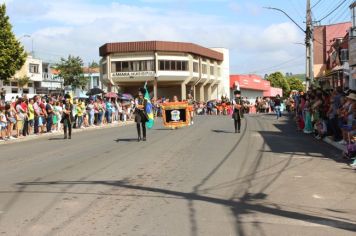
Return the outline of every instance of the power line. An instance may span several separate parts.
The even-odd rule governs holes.
[[[318,21],[320,21],[324,20],[326,18],[336,11],[336,10],[342,6],[346,1],[347,0],[343,0],[335,9],[330,12],[325,16]]]
[[[319,0],[318,2],[314,4],[311,8],[312,9],[318,5],[321,1],[322,1],[324,0]]]
[[[279,67],[281,66],[297,60],[301,58],[304,58],[304,56],[299,56],[284,62],[271,66],[264,68],[259,69],[254,71],[248,72],[251,73],[256,73],[266,71],[272,69],[276,69],[274,68]]]
[[[348,16],[350,16],[350,12],[349,11],[344,9],[343,7],[341,10],[340,8],[339,14],[335,15],[334,19],[333,17],[332,20],[334,22],[342,22],[348,20],[347,17]],[[349,4],[350,6],[351,4],[354,0],[348,0],[350,1],[346,2],[346,7],[348,8]]]
[[[294,5],[294,9],[292,10],[295,10],[300,18],[302,23],[304,19],[302,14],[301,14],[300,10],[297,6],[297,4],[295,4],[294,0],[291,1],[291,2],[293,6],[290,6],[293,8]],[[297,1],[298,3],[298,0]]]

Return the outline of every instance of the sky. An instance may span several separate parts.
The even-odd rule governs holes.
[[[285,10],[304,30],[305,26],[305,0],[74,0],[0,0],[0,3],[5,3],[15,35],[23,44],[27,51],[34,50],[35,56],[51,62],[56,62],[62,57],[66,58],[69,54],[81,57],[86,64],[93,61],[99,62],[99,46],[109,42],[119,42],[153,40],[160,40],[196,43],[205,47],[223,47],[229,49],[231,74],[257,74],[262,75],[277,71],[294,73],[305,73],[305,59],[304,34],[296,25],[280,12],[266,9],[262,7],[275,7]],[[317,4],[313,9],[313,15],[315,19],[321,18],[336,6],[339,0],[315,0],[311,0],[311,6]],[[322,23],[330,23],[349,20],[348,4],[353,0],[349,0]],[[32,37],[22,37],[28,34]]]

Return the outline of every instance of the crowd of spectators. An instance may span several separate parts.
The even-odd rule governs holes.
[[[333,141],[345,146],[344,156],[350,160],[356,156],[356,122],[355,118],[356,110],[356,92],[349,90],[343,91],[341,87],[339,87],[334,90],[311,89],[305,93],[301,92],[301,93],[296,92],[291,95],[291,103],[294,108],[296,116],[297,128],[298,130],[307,134],[312,134],[317,139],[322,139],[330,135]],[[356,160],[350,165],[354,168],[356,168]]]
[[[41,96],[37,95],[29,98],[25,95],[11,99],[11,101],[0,100],[0,124],[1,130],[0,141],[5,141],[24,137],[30,135],[39,135],[46,133],[60,132],[63,128],[61,124],[63,110],[63,106],[66,96]],[[72,115],[73,113],[73,128],[82,129],[94,126],[100,126],[112,123],[125,122],[129,120],[133,120],[133,110],[134,102],[129,100],[124,101],[111,98],[104,98],[100,96],[93,96],[87,99],[75,98],[70,100],[73,105]]]

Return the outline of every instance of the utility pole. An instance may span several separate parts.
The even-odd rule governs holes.
[[[314,79],[313,66],[313,58],[314,54],[313,49],[313,24],[312,20],[310,4],[310,0],[307,0],[306,13],[306,35],[305,39],[306,51],[306,88],[307,90],[312,82],[313,84]]]

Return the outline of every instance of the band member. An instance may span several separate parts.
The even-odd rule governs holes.
[[[235,97],[233,101],[232,102],[233,108],[233,112],[232,117],[234,121],[235,133],[240,133],[241,123],[241,118],[243,118],[243,103],[241,97],[241,93],[239,90],[235,90],[234,93]]]
[[[189,107],[190,124],[191,125],[195,124],[194,123],[193,121],[194,113],[194,102],[195,104],[193,96],[189,93],[188,95],[188,99],[187,99]]]
[[[67,137],[70,139],[71,139],[72,129],[72,119],[73,119],[72,115],[73,105],[71,104],[69,99],[67,98],[65,101],[65,103],[63,109],[63,113],[61,123],[63,123],[64,133],[64,139],[67,139]],[[68,132],[69,136],[67,136],[67,131],[68,129]]]
[[[174,95],[172,100],[174,101],[172,102],[179,102],[178,97],[175,95]]]
[[[137,139],[138,142],[142,140],[141,139],[144,141],[146,141],[146,126],[145,124],[148,120],[146,113],[146,108],[147,102],[144,98],[145,89],[140,87],[138,95],[139,96],[137,100],[136,98],[136,105],[134,113],[135,115],[135,120],[137,129],[138,141]],[[141,126],[142,128],[143,138],[141,138]]]

